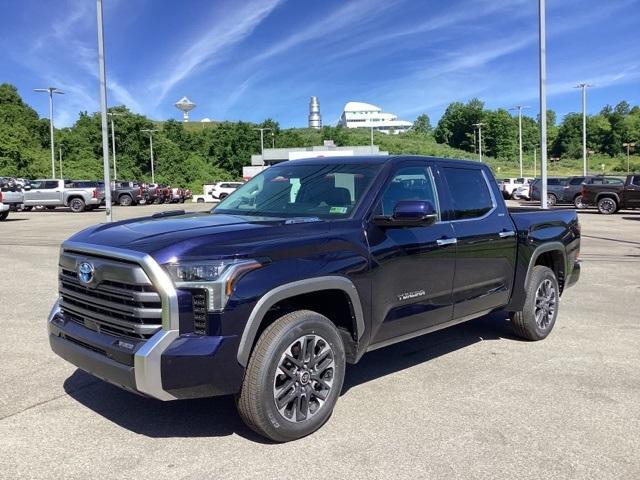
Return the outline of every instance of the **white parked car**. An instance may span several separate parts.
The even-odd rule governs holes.
[[[523,177],[517,178],[510,178],[504,179],[499,182],[499,187],[505,199],[512,198],[520,198],[516,196],[519,188],[526,186],[528,191],[529,184],[532,180],[531,178]]]
[[[243,182],[218,182],[213,184],[211,189],[207,192],[215,199],[222,200],[238,188],[243,185]]]

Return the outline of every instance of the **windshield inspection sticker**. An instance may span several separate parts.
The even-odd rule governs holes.
[[[330,209],[330,213],[339,214],[343,214],[347,213],[347,207],[331,207]]]

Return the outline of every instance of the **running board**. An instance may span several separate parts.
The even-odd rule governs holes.
[[[479,312],[446,322],[412,332],[396,337],[385,340],[368,346],[366,350],[368,352],[410,339],[450,327],[488,314],[495,309],[489,309],[484,311]]]

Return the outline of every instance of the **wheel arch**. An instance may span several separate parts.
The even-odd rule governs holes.
[[[539,265],[546,266],[552,269],[557,278],[560,289],[560,294],[563,291],[567,269],[566,247],[560,242],[551,242],[540,246],[535,249],[530,259],[524,286],[528,285],[534,267]]]
[[[69,206],[73,199],[80,199],[86,204],[87,201],[86,200],[81,194],[72,194],[66,199],[65,206]]]
[[[339,276],[325,276],[288,283],[275,288],[263,295],[254,307],[250,314],[242,334],[238,350],[237,359],[242,366],[246,367],[252,350],[260,331],[272,308],[283,302],[303,298],[307,295],[314,294],[322,295],[323,293],[334,292],[342,293],[350,306],[353,326],[354,342],[362,338],[365,328],[362,306],[358,293],[354,285],[349,279]]]
[[[609,191],[605,192],[602,192],[597,194],[596,199],[596,203],[603,198],[610,198],[615,199],[616,203],[620,204],[620,199],[619,195],[615,192]]]

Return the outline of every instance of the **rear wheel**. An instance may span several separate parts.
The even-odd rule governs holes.
[[[196,203],[205,203],[205,200],[202,198],[198,198],[196,201]]]
[[[229,195],[226,193],[221,193],[218,198],[220,199],[218,200],[223,200]]]
[[[85,209],[85,203],[83,199],[79,198],[74,198],[69,202],[69,206],[72,212],[77,213],[83,212]]]
[[[597,204],[597,206],[599,213],[607,215],[613,214],[618,210],[618,205],[614,198],[606,197],[600,199]]]
[[[533,268],[526,289],[526,298],[523,310],[511,314],[511,320],[514,331],[520,337],[533,341],[545,339],[553,328],[557,317],[559,304],[559,287],[554,271],[547,267],[539,265]]]
[[[0,221],[4,221],[8,218],[9,212],[7,211],[3,211],[5,212],[0,212]]]
[[[573,202],[576,209],[583,209],[587,208],[587,204],[584,203],[582,195],[578,195],[574,198],[574,202]]]
[[[119,198],[119,202],[118,202],[120,206],[131,206],[133,202],[132,196],[124,194],[126,195],[121,195]]]
[[[548,194],[547,200],[548,206],[555,206],[557,203],[557,197],[553,194]]]
[[[344,378],[345,364],[344,346],[335,325],[325,317],[315,312],[302,310],[286,314],[268,327],[259,338],[249,361],[240,393],[237,398],[238,411],[246,424],[256,432],[275,441],[284,442],[301,438],[319,429],[330,417],[341,390]]]

